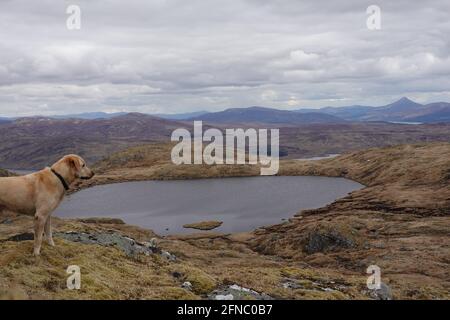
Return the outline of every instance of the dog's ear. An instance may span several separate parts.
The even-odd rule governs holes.
[[[79,159],[76,159],[72,157],[71,156],[68,160],[70,167],[77,171],[78,172],[80,169],[80,164],[78,160]]]

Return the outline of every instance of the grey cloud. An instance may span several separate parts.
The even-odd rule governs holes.
[[[404,95],[423,102],[450,99],[448,74],[450,70],[450,48],[448,14],[450,7],[449,1],[376,1],[382,11],[382,30],[370,32],[365,26],[367,4],[360,1],[234,0],[230,1],[206,0],[170,0],[128,1],[110,0],[54,2],[50,0],[34,1],[0,1],[0,115],[56,114],[101,110],[105,111],[182,112],[204,109],[219,110],[228,107],[262,105],[289,109],[307,106],[362,104],[383,104]],[[82,11],[82,28],[78,31],[67,31],[65,9],[70,4],[79,4]]]

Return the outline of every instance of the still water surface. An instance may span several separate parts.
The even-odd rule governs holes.
[[[214,230],[220,232],[236,232],[253,230],[258,227],[279,223],[303,209],[317,208],[328,204],[352,191],[362,188],[361,184],[342,178],[300,176],[296,177],[272,176],[274,177],[254,177],[192,180],[131,182],[98,186],[80,191],[66,198],[54,214],[60,217],[110,217],[121,218],[127,223],[151,229],[160,234],[190,233],[196,230],[182,228],[184,224],[208,220],[224,221],[223,225]]]

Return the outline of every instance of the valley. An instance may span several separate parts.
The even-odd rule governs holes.
[[[24,118],[0,124],[0,168],[27,169],[40,169],[52,163],[65,154],[78,153],[90,163],[94,163],[116,152],[135,146],[151,143],[169,143],[171,133],[178,128],[185,128],[192,131],[193,121],[184,120],[180,121],[164,119],[142,114],[131,113],[107,119],[62,119],[40,118]],[[385,122],[328,122],[308,123],[276,122],[265,120],[272,113],[265,110],[261,118],[252,111],[255,122],[229,122],[223,123],[203,122],[203,129],[217,128],[223,132],[226,128],[280,128],[280,157],[286,159],[304,158],[344,153],[372,147],[381,147],[409,143],[442,142],[450,141],[450,123],[442,123],[415,125],[397,124]],[[299,118],[304,116],[298,113]]]

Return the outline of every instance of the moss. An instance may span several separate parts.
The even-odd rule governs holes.
[[[209,293],[215,289],[217,285],[217,281],[211,276],[202,270],[192,266],[188,265],[178,265],[172,268],[171,267],[171,272],[177,272],[184,275],[182,280],[190,282],[192,285],[192,291],[197,294],[203,295]]]
[[[308,290],[298,290],[301,297],[302,295],[303,299],[313,300],[344,300],[350,298],[341,292],[333,290],[333,291]]]
[[[143,257],[143,262],[137,262],[129,259],[120,251],[114,248],[108,248],[95,245],[85,245],[56,239],[56,248],[44,246],[40,257],[36,258],[31,255],[32,241],[22,242],[8,242],[0,243],[0,251],[7,253],[1,256],[0,263],[0,291],[9,292],[11,283],[17,282],[19,290],[23,290],[30,298],[77,299],[149,299],[156,298],[161,295],[175,297],[196,298],[191,294],[173,287],[178,285],[167,272],[160,272],[167,266],[158,264],[150,257]],[[68,276],[66,272],[68,265],[79,265],[81,270],[81,290],[68,290],[65,285]],[[210,282],[206,281],[207,277],[199,272],[194,273],[197,286],[201,292],[211,286]]]
[[[199,297],[193,293],[187,290],[177,287],[165,287],[167,288],[163,288],[158,296],[158,299],[169,300],[195,300],[199,299]]]
[[[294,267],[285,267],[280,270],[281,275],[285,277],[297,279],[323,279],[324,276],[317,272],[317,271],[310,269]]]

